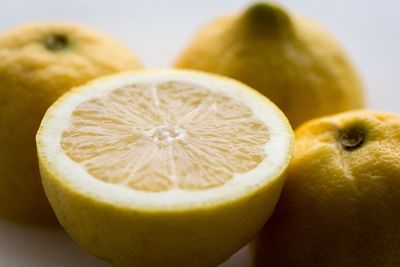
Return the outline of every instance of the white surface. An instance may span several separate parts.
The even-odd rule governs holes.
[[[67,1],[45,0],[28,1],[24,0],[0,0],[0,31],[25,22],[52,19],[69,20],[93,25],[113,35],[129,45],[136,53],[145,65],[151,67],[168,67],[179,52],[185,45],[195,30],[210,19],[224,12],[237,10],[252,1],[236,0],[217,1],[213,0],[125,1],[71,0]],[[399,98],[400,78],[398,74],[400,69],[400,25],[398,17],[399,1],[383,0],[376,2],[357,0],[335,0],[323,1],[295,0],[280,1],[291,9],[311,16],[319,20],[333,32],[346,48],[360,70],[367,85],[370,107],[400,112]],[[0,221],[0,267],[102,267],[111,266],[88,255],[77,247],[63,231],[38,230],[25,228]],[[227,262],[222,267],[245,267],[250,266],[247,250],[242,250]]]

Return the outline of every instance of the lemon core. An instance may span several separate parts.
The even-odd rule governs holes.
[[[351,127],[342,132],[340,138],[340,142],[344,150],[350,151],[358,148],[363,144],[365,137],[365,133],[363,129],[359,127]]]
[[[63,50],[68,47],[70,42],[66,35],[60,34],[53,34],[46,36],[46,38],[44,40],[44,44],[47,49],[51,51],[58,51]]]

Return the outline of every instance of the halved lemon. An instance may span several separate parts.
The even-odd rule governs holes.
[[[208,267],[218,265],[250,241],[270,216],[277,201],[284,181],[284,174],[292,154],[293,133],[286,118],[278,108],[263,96],[245,85],[231,79],[199,72],[176,70],[144,71],[119,74],[96,80],[73,90],[59,99],[47,112],[37,135],[37,143],[40,167],[45,191],[60,222],[78,243],[93,254],[118,266],[162,267],[175,266]]]

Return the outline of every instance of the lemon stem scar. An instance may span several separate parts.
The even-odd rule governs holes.
[[[66,49],[69,45],[70,43],[68,39],[65,35],[61,34],[51,34],[44,39],[44,44],[47,49],[51,51],[58,51]]]
[[[340,137],[340,143],[344,150],[351,151],[361,147],[365,139],[365,131],[359,127],[351,127],[341,132]]]
[[[272,2],[259,2],[261,3],[256,3],[248,7],[246,11],[243,14],[241,20],[244,26],[249,30],[255,31],[259,33],[265,32],[264,36],[265,35],[269,35],[267,33],[274,35],[288,31],[291,27],[290,26],[290,19],[288,13],[281,7],[279,5]]]

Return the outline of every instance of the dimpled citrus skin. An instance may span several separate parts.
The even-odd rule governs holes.
[[[399,266],[400,240],[400,115],[371,111],[354,111],[310,121],[296,130],[295,135],[296,139],[293,159],[289,167],[287,180],[280,199],[273,215],[261,231],[257,246],[257,266],[385,266]],[[345,149],[342,145],[347,142],[342,135],[352,129],[362,129],[363,142],[354,148]]]
[[[32,224],[45,224],[55,222],[55,218],[47,201],[41,185],[37,162],[35,143],[35,135],[46,109],[63,93],[73,87],[81,84],[96,77],[124,70],[140,68],[140,65],[134,55],[124,46],[110,37],[94,29],[73,24],[45,22],[20,26],[0,34],[0,138],[2,145],[0,152],[0,217],[18,222]],[[61,42],[67,40],[66,46],[51,43],[50,36],[61,36]]]
[[[200,30],[175,63],[176,67],[202,70],[228,76],[243,82],[256,89],[273,101],[285,114],[294,128],[312,118],[357,108],[364,107],[364,96],[361,82],[356,71],[353,67],[343,50],[334,38],[316,22],[308,18],[290,13],[275,4],[266,2],[254,4],[240,14],[233,14],[220,17]]]
[[[210,267],[219,265],[252,240],[255,234],[259,231],[260,227],[271,214],[278,198],[284,181],[283,173],[267,186],[255,193],[230,202],[178,211],[170,210],[146,211],[117,206],[99,201],[91,197],[78,193],[56,179],[54,174],[47,171],[44,162],[41,162],[42,170],[42,176],[47,195],[54,209],[61,224],[78,244],[92,254],[119,267],[172,267],[179,266]]]

